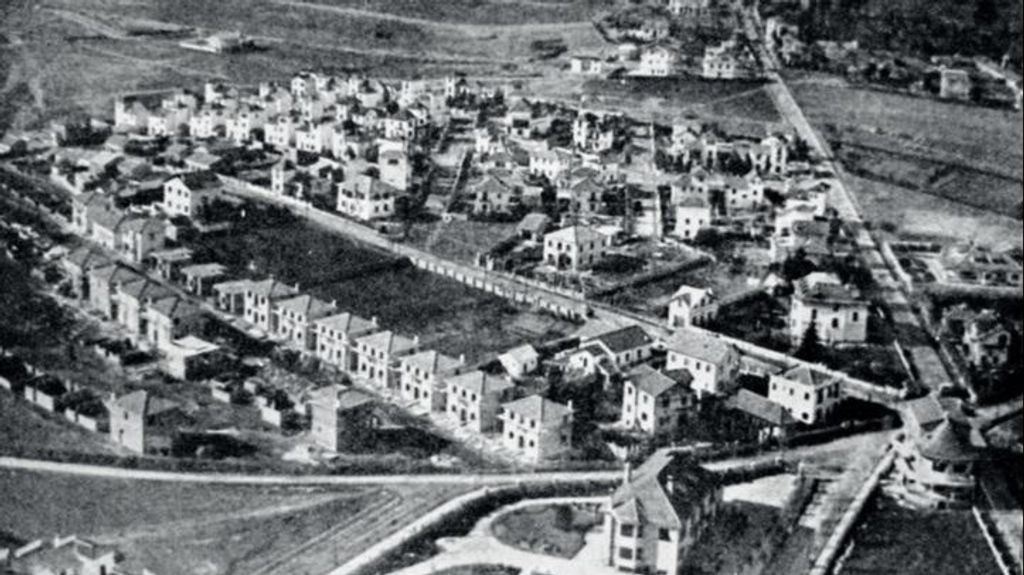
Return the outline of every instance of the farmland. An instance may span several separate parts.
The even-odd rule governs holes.
[[[169,574],[287,573],[324,572],[352,557],[407,522],[460,492],[460,488],[419,490],[401,487],[385,491],[376,488],[260,487],[145,482],[4,471],[0,473],[0,491],[17,497],[5,497],[0,509],[8,533],[23,540],[73,533],[117,546],[129,559],[131,565]]]

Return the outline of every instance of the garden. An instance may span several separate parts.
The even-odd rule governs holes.
[[[601,523],[601,516],[597,505],[579,505],[559,504],[557,505],[529,506],[516,509],[500,517],[492,526],[493,535],[503,543],[529,552],[555,556],[570,559],[576,556],[584,547],[586,534]]]

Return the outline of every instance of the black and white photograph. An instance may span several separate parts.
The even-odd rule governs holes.
[[[0,575],[1024,575],[1024,0],[0,0]]]

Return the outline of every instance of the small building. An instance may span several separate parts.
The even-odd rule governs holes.
[[[939,71],[939,97],[946,99],[961,100],[963,101],[970,100],[972,91],[972,83],[970,75],[966,70],[955,68],[942,67]]]
[[[267,334],[271,334],[277,331],[275,316],[273,312],[274,306],[277,301],[293,297],[299,294],[298,287],[289,285],[271,278],[265,280],[248,282],[245,286],[244,299],[244,317],[247,322],[257,327]]]
[[[716,518],[722,502],[723,489],[713,475],[685,456],[662,450],[656,452],[632,474],[627,467],[623,485],[611,495],[604,521],[608,565],[624,572],[637,573],[663,573],[667,575],[682,575],[686,558]]]
[[[335,302],[327,302],[308,294],[303,294],[292,297],[280,299],[273,303],[274,325],[273,336],[292,343],[304,351],[315,351],[318,347],[316,339],[317,333],[315,325],[316,320],[328,317],[338,312]]]
[[[98,312],[104,319],[115,319],[119,316],[117,292],[122,284],[143,279],[141,275],[126,267],[116,264],[94,268],[88,274],[88,299],[90,308]]]
[[[512,349],[500,355],[498,359],[502,366],[510,377],[514,379],[523,377],[535,371],[539,366],[540,356],[537,350],[531,345],[527,344]]]
[[[182,381],[192,381],[201,378],[206,375],[219,359],[221,348],[215,344],[206,341],[194,336],[186,336],[163,347],[163,353],[159,363],[160,370],[170,377]]]
[[[861,343],[867,341],[868,311],[868,304],[855,288],[844,286],[835,273],[813,272],[796,283],[789,316],[789,323],[791,340],[796,344],[800,344],[810,326],[815,326],[820,340],[828,344],[845,343]]]
[[[570,69],[571,73],[579,75],[596,76],[604,75],[605,69],[604,61],[600,58],[595,56],[578,55],[572,57],[570,61]]]
[[[396,199],[399,193],[397,188],[371,176],[363,174],[357,176],[352,180],[339,185],[337,205],[336,209],[340,213],[358,220],[367,221],[391,217],[395,212]]]
[[[783,441],[795,426],[797,422],[786,408],[750,390],[741,388],[737,393],[726,400],[726,407],[731,411],[727,419],[731,432],[731,437],[741,437],[743,441],[755,441],[762,444],[772,441]]]
[[[509,379],[490,375],[477,370],[447,378],[446,412],[460,423],[477,433],[487,433],[498,430],[501,404],[508,399],[509,392],[514,389],[514,385]]]
[[[150,327],[149,306],[158,300],[173,297],[175,293],[170,289],[146,277],[124,283],[119,286],[114,296],[117,300],[117,312],[116,321],[124,327],[135,345],[144,344],[150,334]]]
[[[124,571],[119,565],[123,560],[116,548],[71,535],[66,537],[57,536],[51,539],[39,539],[28,543],[16,549],[8,549],[0,548],[0,561],[3,565],[6,573],[14,575],[128,575],[136,573]],[[141,575],[153,575],[148,570],[144,570]]]
[[[641,55],[639,67],[637,71],[637,75],[654,77],[666,77],[676,74],[678,63],[678,54],[672,49],[665,46],[657,46],[644,50]]]
[[[980,434],[967,422],[945,413],[938,401],[931,395],[907,403],[903,410],[905,431],[895,444],[896,456],[895,465],[897,480],[911,495],[927,505],[938,508],[970,506],[976,498],[978,465],[984,455],[984,441]]]
[[[1011,332],[1005,327],[997,314],[990,310],[985,310],[966,322],[962,340],[963,349],[968,360],[973,366],[979,369],[999,368],[1007,363],[1013,339]]]
[[[697,197],[690,197],[682,200],[676,205],[675,214],[676,221],[675,226],[675,235],[681,239],[691,241],[697,238],[699,232],[710,227],[712,223],[712,208],[705,198]]]
[[[639,325],[632,325],[624,328],[616,329],[593,336],[581,338],[578,351],[570,355],[569,364],[572,369],[589,374],[603,372],[607,375],[647,361],[652,356],[654,343],[653,339]]]
[[[316,332],[316,357],[346,372],[357,372],[356,340],[364,336],[377,332],[380,328],[375,318],[368,320],[349,313],[342,313],[319,319],[314,321],[314,328]]]
[[[152,263],[154,269],[161,278],[167,281],[179,281],[181,278],[181,271],[192,260],[193,254],[191,249],[181,247],[150,252],[148,258]]]
[[[180,275],[183,280],[187,290],[194,295],[204,298],[214,294],[214,286],[227,276],[227,272],[226,267],[218,263],[210,263],[206,264],[189,265],[181,268]]]
[[[216,302],[216,307],[220,310],[236,315],[243,315],[245,312],[245,295],[254,282],[251,280],[232,280],[213,284],[213,292]]]
[[[400,394],[406,401],[410,401],[426,413],[443,412],[446,406],[447,380],[452,376],[460,374],[465,368],[465,357],[454,358],[432,350],[427,350],[403,357],[400,361]]]
[[[668,313],[668,324],[670,328],[698,326],[706,326],[717,317],[719,309],[719,301],[714,291],[708,288],[699,288],[683,285],[675,293],[669,302]]]
[[[418,337],[410,339],[390,331],[384,331],[365,336],[356,340],[357,360],[358,368],[357,375],[372,384],[383,389],[393,389],[398,388],[400,364],[403,357],[415,353],[419,350],[419,344]]]
[[[982,246],[969,244],[965,245],[952,246],[942,253],[941,263],[944,274],[943,281],[950,283],[959,283],[972,285],[1014,287],[1021,287],[1024,283],[1021,264],[1005,253],[994,252]]]
[[[843,400],[842,383],[838,378],[823,373],[806,366],[798,366],[783,373],[770,375],[768,399],[786,409],[794,419],[806,425],[816,425],[826,422]]]
[[[332,385],[316,391],[312,399],[311,436],[315,444],[328,451],[335,452],[353,450],[365,446],[367,439],[371,438],[375,430],[380,427],[381,421],[374,398],[366,393],[355,389]]]
[[[650,435],[669,434],[675,432],[691,413],[696,404],[695,395],[690,388],[693,378],[689,371],[681,370],[665,373],[646,365],[639,365],[627,374],[624,381],[621,421],[626,428],[638,430]]]
[[[89,299],[89,274],[92,270],[109,266],[112,261],[100,250],[89,247],[80,247],[68,253],[62,260],[63,266],[68,276],[68,282],[76,299]]]
[[[557,268],[578,271],[591,267],[596,263],[603,259],[611,244],[610,238],[591,228],[583,226],[571,226],[545,235],[543,257],[546,264]]]
[[[572,404],[566,405],[551,401],[538,395],[534,395],[516,401],[502,404],[500,418],[502,425],[502,441],[504,445],[532,463],[537,463],[565,455],[572,449],[572,433],[573,413]]]
[[[173,177],[164,182],[164,196],[162,204],[163,211],[171,217],[182,216],[190,218],[196,218],[203,207],[209,204],[212,199],[222,193],[222,186],[218,176],[214,173],[209,171],[187,173]]]
[[[740,366],[740,353],[734,346],[720,339],[712,333],[701,330],[684,328],[677,331],[665,344],[667,351],[667,360],[666,369],[671,370],[687,369],[693,376],[692,388],[702,397],[707,394],[717,395],[728,394],[735,388]]]
[[[170,437],[168,432],[175,432],[180,425],[185,424],[185,417],[180,407],[172,402],[151,396],[145,390],[139,390],[117,398],[112,396],[107,406],[110,416],[110,439],[117,445],[139,454],[158,453],[168,453],[170,446]]]

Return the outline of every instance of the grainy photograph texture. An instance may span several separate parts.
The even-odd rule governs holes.
[[[0,0],[0,574],[13,575],[1022,575],[1024,539],[1024,387],[1022,383],[1024,162],[1022,0]]]

